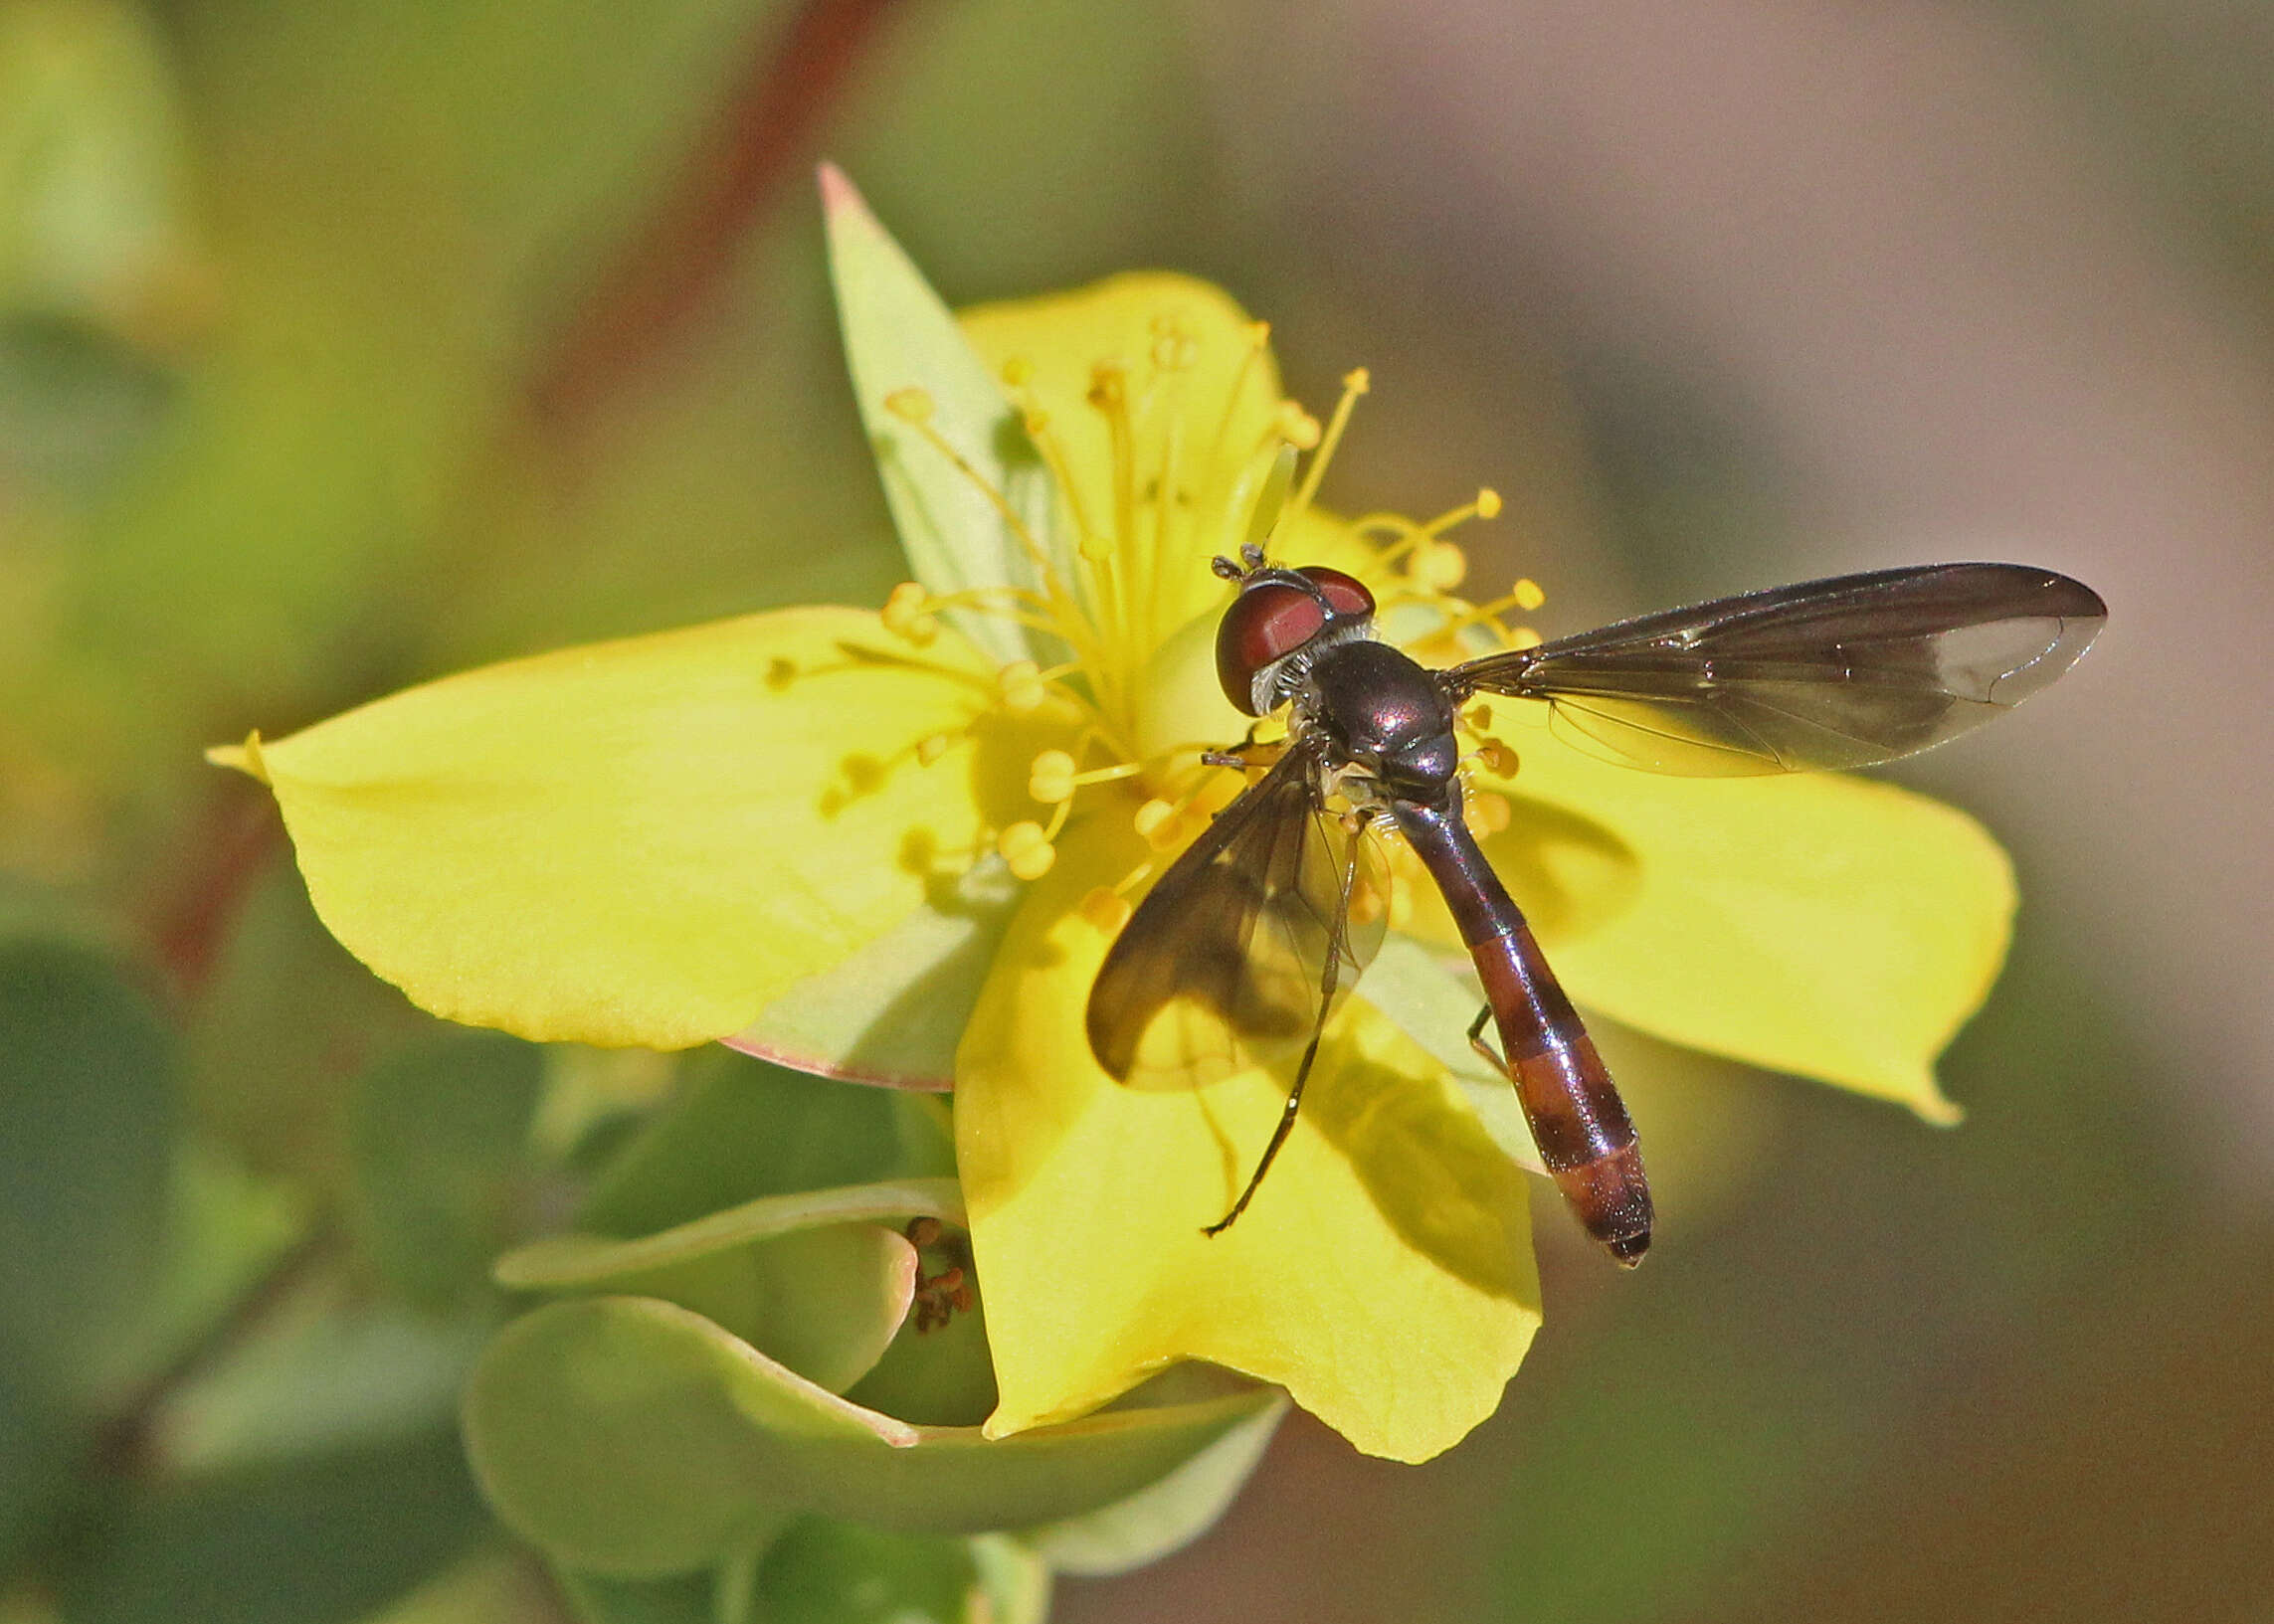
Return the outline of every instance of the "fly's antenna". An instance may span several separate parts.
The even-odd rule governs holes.
[[[1264,567],[1264,550],[1260,545],[1250,542],[1241,546],[1239,563],[1218,554],[1212,561],[1212,568],[1217,575],[1229,581],[1239,582]]]

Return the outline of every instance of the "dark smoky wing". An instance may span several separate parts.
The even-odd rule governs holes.
[[[1763,591],[1632,620],[1531,648],[1484,656],[1444,673],[1456,701],[1481,691],[1547,701],[1560,729],[1597,754],[1652,771],[1689,776],[1730,776],[1863,767],[1925,750],[2008,710],[2058,677],[2085,651],[2106,620],[2105,604],[2088,587],[2059,574],[2025,566],[1976,563],[1887,570]]]
[[[1344,919],[1343,886],[1354,861],[1362,900],[1386,895],[1382,865],[1371,834],[1353,831],[1318,803],[1316,751],[1298,745],[1229,807],[1156,884],[1112,945],[1091,990],[1085,1018],[1090,1045],[1101,1066],[1118,1079],[1160,1087],[1208,1081],[1304,1043],[1316,1024],[1327,958],[1339,942],[1338,998],[1372,956],[1380,938],[1379,905],[1362,912],[1368,924]]]

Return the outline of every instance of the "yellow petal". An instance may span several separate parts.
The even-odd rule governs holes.
[[[1521,761],[1513,780],[1480,782],[1511,797],[1512,825],[1484,846],[1534,920],[1567,989],[1579,1002],[1661,1038],[1901,1102],[1932,1122],[1958,1118],[1933,1076],[1933,1060],[1985,997],[2004,958],[2016,893],[2004,852],[1975,820],[1948,806],[1885,784],[1836,774],[1718,780],[1670,778],[1603,763],[1560,742],[1543,728],[1504,728]]]
[[[1085,1413],[1175,1359],[1209,1359],[1285,1385],[1300,1403],[1368,1453],[1419,1461],[1446,1449],[1494,1409],[1540,1321],[1523,1177],[1459,1100],[1444,1071],[1358,999],[1328,1035],[1294,1132],[1247,1213],[1219,1238],[1200,1233],[1227,1210],[1258,1156],[1284,1101],[1285,1077],[1252,1071],[1198,1091],[1141,1091],[1114,1084],[1089,1055],[1082,1010],[1107,941],[1074,907],[1086,890],[1123,872],[1141,849],[1118,818],[1098,817],[1068,831],[1056,867],[1033,888],[1011,930],[958,1057],[958,1151],[1002,1402],[988,1426],[998,1435]]]
[[[1223,588],[1206,567],[1211,553],[1235,553],[1277,440],[1271,429],[1279,406],[1279,380],[1261,328],[1224,291],[1196,278],[1165,272],[1132,272],[1062,294],[976,307],[958,317],[974,349],[1012,379],[1012,395],[1029,409],[1034,438],[1061,474],[1080,530],[1121,541],[1116,561],[1154,617],[1141,641],[1148,647],[1222,598]],[[1181,499],[1161,504],[1164,487]]]
[[[676,1048],[735,1032],[798,980],[844,960],[912,912],[1024,799],[1027,765],[1055,716],[981,720],[972,740],[927,768],[914,758],[919,739],[966,728],[988,708],[993,666],[950,633],[918,653],[882,632],[873,614],[804,608],[565,650],[476,670],[400,693],[261,748],[260,763],[280,802],[318,915],[350,951],[432,1012],[544,1040]]]

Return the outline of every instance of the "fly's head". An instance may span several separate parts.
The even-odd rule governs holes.
[[[1217,573],[1238,584],[1240,591],[1220,622],[1217,645],[1218,677],[1229,700],[1246,715],[1267,716],[1296,692],[1320,653],[1338,644],[1373,636],[1374,598],[1365,586],[1342,571],[1318,565],[1294,569],[1267,567],[1260,547],[1243,547],[1239,563],[1219,556],[1214,562]]]

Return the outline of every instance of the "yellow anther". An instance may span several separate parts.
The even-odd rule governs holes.
[[[1042,704],[1047,694],[1038,664],[1029,658],[1008,663],[999,670],[998,681],[1005,707],[1016,713],[1032,711]]]
[[[1040,408],[1029,408],[1022,413],[1023,428],[1031,439],[1039,439],[1046,433],[1050,420],[1047,412]]]
[[[1475,511],[1478,518],[1490,520],[1497,517],[1502,509],[1502,499],[1495,489],[1488,487],[1480,487],[1474,502]]]
[[[1157,850],[1173,844],[1179,822],[1179,809],[1171,803],[1156,798],[1145,802],[1133,815],[1133,824],[1137,833]]]
[[[1039,823],[1032,821],[1019,821],[1005,828],[998,839],[998,849],[1015,875],[1022,880],[1038,879],[1047,872],[1054,862],[1054,848]]]
[[[1102,934],[1109,937],[1117,935],[1127,922],[1133,912],[1132,904],[1108,887],[1095,887],[1085,894],[1079,905],[1079,911],[1084,919]]]
[[[1468,565],[1465,552],[1455,544],[1437,541],[1416,550],[1411,567],[1414,580],[1426,590],[1438,593],[1448,593],[1458,586],[1465,577]]]
[[[1093,366],[1090,384],[1086,397],[1089,404],[1102,410],[1110,410],[1123,404],[1126,397],[1126,370],[1120,362],[1100,362]]]
[[[1491,792],[1479,792],[1468,796],[1464,806],[1464,818],[1471,832],[1481,838],[1496,834],[1506,829],[1512,820],[1512,810],[1507,798]]]
[[[1488,704],[1479,703],[1472,706],[1464,715],[1462,719],[1465,725],[1475,732],[1481,732],[1491,727],[1492,717],[1491,709]]]
[[[1270,322],[1263,320],[1255,320],[1248,323],[1243,330],[1244,337],[1251,347],[1260,348],[1268,342],[1271,329]]]
[[[1497,777],[1510,777],[1518,770],[1518,757],[1510,747],[1498,740],[1487,738],[1481,742],[1475,758],[1486,771]]]
[[[934,402],[928,391],[919,387],[906,387],[891,392],[884,397],[884,404],[887,411],[911,424],[921,424],[930,421],[934,411]]]
[[[1033,373],[1032,363],[1023,357],[1013,357],[1006,360],[1001,370],[1001,376],[1006,386],[1016,389],[1025,387],[1031,380]]]
[[[919,764],[928,768],[944,757],[953,746],[954,740],[949,734],[932,734],[918,741],[915,750]]]
[[[1320,442],[1323,431],[1318,420],[1306,412],[1295,402],[1282,400],[1275,414],[1274,426],[1280,438],[1300,451],[1312,451]]]
[[[938,632],[937,619],[929,613],[931,599],[925,589],[917,583],[909,582],[895,586],[879,616],[886,630],[919,646],[928,643]]]
[[[1075,790],[1075,764],[1071,755],[1061,750],[1047,750],[1038,755],[1031,764],[1029,790],[1032,799],[1047,805],[1054,805],[1070,800]]]
[[[1342,381],[1343,388],[1348,394],[1362,396],[1369,392],[1371,385],[1370,372],[1367,368],[1361,367],[1353,370],[1345,375]]]
[[[1109,538],[1093,534],[1083,536],[1077,547],[1078,554],[1084,561],[1094,565],[1104,563],[1114,555],[1115,547]]]
[[[1544,604],[1546,595],[1536,582],[1527,577],[1516,581],[1511,590],[1511,596],[1517,607],[1528,613],[1537,610]]]

